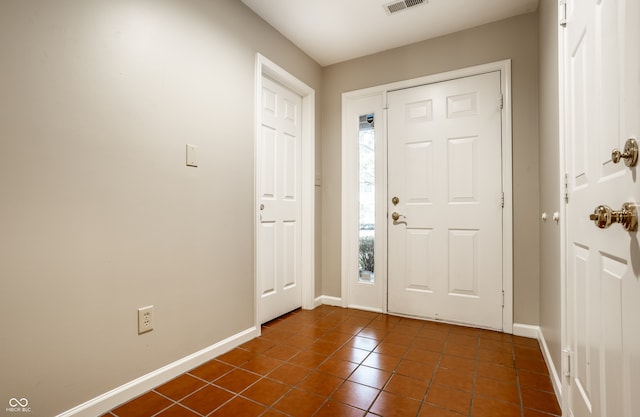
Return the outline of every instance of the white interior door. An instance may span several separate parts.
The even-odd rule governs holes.
[[[502,115],[500,71],[391,92],[388,96],[388,182],[389,186],[388,265],[388,312],[469,324],[502,330],[503,289],[502,276],[502,169],[501,148],[502,144],[501,119]],[[401,215],[396,222],[392,217],[392,212]],[[396,205],[390,200],[394,197],[398,198]]]
[[[263,323],[302,306],[301,275],[301,215],[302,211],[301,192],[301,160],[302,138],[301,112],[302,100],[300,96],[263,75],[262,82],[261,123],[258,141],[258,170],[257,181],[260,216],[257,232],[257,278],[260,297],[259,306],[259,321]]]
[[[628,232],[618,223],[604,230],[597,228],[589,218],[595,207],[604,204],[618,211],[625,202],[640,202],[640,192],[636,168],[627,168],[623,162],[613,164],[611,154],[613,148],[623,149],[626,139],[640,135],[639,80],[640,33],[636,27],[640,18],[640,2],[633,0],[616,0],[594,1],[572,0],[567,3],[566,28],[563,35],[563,58],[566,128],[566,165],[568,173],[567,234],[566,327],[565,338],[569,356],[569,366],[565,366],[564,390],[566,415],[579,417],[596,416],[640,416],[640,397],[637,392],[640,382],[640,250],[637,232]]]

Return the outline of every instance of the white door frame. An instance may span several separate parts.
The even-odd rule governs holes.
[[[567,231],[567,207],[566,200],[568,183],[567,172],[567,138],[565,133],[566,125],[566,115],[564,94],[565,88],[565,66],[564,62],[565,44],[565,32],[561,27],[558,31],[558,107],[559,111],[558,118],[558,159],[560,176],[558,185],[560,206],[560,270],[561,310],[560,314],[561,330],[561,344],[562,348],[560,370],[559,376],[553,367],[551,371],[553,387],[563,412],[568,409],[568,396],[565,392],[567,388],[565,382],[567,378],[563,374],[568,369],[569,363],[567,329],[567,291],[568,257],[567,252],[568,246]],[[563,1],[558,1],[558,25],[562,25],[564,9],[565,5]]]
[[[314,263],[315,237],[315,188],[314,184],[315,172],[315,91],[310,87],[258,52],[256,56],[255,89],[254,159],[254,284],[255,310],[254,321],[259,335],[260,333],[260,320],[261,298],[258,288],[259,279],[258,260],[258,229],[260,222],[260,211],[257,203],[260,199],[258,187],[258,145],[261,128],[262,78],[266,75],[302,97],[302,161],[300,161],[302,168],[302,195],[301,239],[302,273],[301,281],[302,291],[302,309],[314,309],[315,287],[315,267]]]
[[[378,312],[387,312],[386,302],[387,284],[386,273],[387,234],[386,213],[387,189],[386,165],[387,135],[386,120],[388,114],[385,110],[387,92],[376,88],[343,94],[342,113],[342,173],[342,260],[341,270],[342,282],[342,306],[347,307]],[[362,294],[353,294],[352,284],[358,280],[359,224],[359,147],[356,135],[357,117],[370,113],[375,113],[376,170],[375,199],[376,207],[386,207],[382,210],[375,210],[375,283],[358,283]]]
[[[497,71],[501,72],[501,87],[503,94],[504,116],[502,120],[502,177],[504,196],[502,248],[503,263],[502,268],[504,298],[503,319],[503,332],[513,333],[513,203],[512,180],[512,122],[511,99],[511,59],[495,62],[383,85],[345,93],[342,96],[343,119],[342,124],[342,231],[341,252],[342,264],[341,275],[342,307],[349,306],[349,279],[357,275],[358,267],[357,256],[353,256],[353,242],[358,240],[358,217],[353,215],[353,208],[357,201],[358,193],[353,184],[358,184],[358,156],[349,140],[345,110],[350,107],[349,102],[379,94],[383,94],[384,106],[387,107],[387,92],[471,76]],[[383,305],[369,308],[387,312],[386,294],[387,288],[386,275],[385,273],[383,286],[384,290]],[[375,225],[386,236],[386,223]],[[383,143],[387,143],[386,132]],[[384,250],[385,257],[387,252],[385,246]],[[385,150],[384,161],[387,159]],[[384,116],[386,122],[386,111]]]

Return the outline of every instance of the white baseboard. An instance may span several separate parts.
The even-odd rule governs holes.
[[[528,338],[539,339],[540,331],[539,326],[528,325],[524,324],[514,323],[513,326],[513,334],[517,336],[526,337]]]
[[[338,297],[329,296],[323,295],[324,296],[317,297],[315,301],[316,305],[316,307],[322,305],[327,305],[339,307],[343,307],[342,300],[342,298]]]
[[[354,309],[371,312],[380,313],[384,313],[384,311],[380,308],[373,308],[365,306],[353,305],[351,305],[347,307],[353,309]]]
[[[105,413],[113,408],[134,398],[228,351],[252,339],[258,335],[258,330],[255,326],[225,339],[217,343],[149,373],[88,401],[58,415],[57,417],[94,417]]]
[[[549,373],[556,396],[560,405],[564,404],[563,403],[562,388],[562,383],[560,377],[557,372],[552,359],[550,352],[543,334],[540,328],[539,330],[539,335],[538,339],[541,346],[541,349],[546,362]]]
[[[513,335],[537,339],[540,345],[541,350],[549,372],[554,391],[558,400],[559,404],[563,404],[561,379],[556,371],[550,352],[543,334],[539,326],[536,326],[514,323],[513,328]]]

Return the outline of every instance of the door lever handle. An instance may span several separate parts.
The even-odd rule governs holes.
[[[637,230],[638,221],[636,204],[627,202],[628,203],[624,203],[620,211],[615,211],[605,205],[597,206],[594,211],[589,217],[595,224],[599,228],[604,229],[609,227],[614,223],[619,223],[623,226],[625,230],[632,232]]]
[[[402,223],[407,224],[406,221],[398,221],[402,218],[406,218],[405,216],[400,214],[396,212],[393,212],[391,216],[394,225],[400,224]]]

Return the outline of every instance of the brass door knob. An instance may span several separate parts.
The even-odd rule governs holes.
[[[629,138],[626,142],[622,153],[617,149],[612,149],[612,161],[617,164],[621,159],[625,159],[625,165],[628,167],[633,167],[636,165],[638,158],[638,146],[637,141],[633,138]]]
[[[393,220],[394,224],[398,224],[398,220],[402,219],[400,218],[405,218],[405,216],[396,212],[393,212],[391,216],[392,220]]]
[[[610,207],[603,205],[597,206],[589,217],[594,222],[596,226],[602,229],[608,228],[612,223],[619,223],[628,231],[636,231],[638,222],[636,204],[628,202],[624,203],[620,211],[613,211]]]

